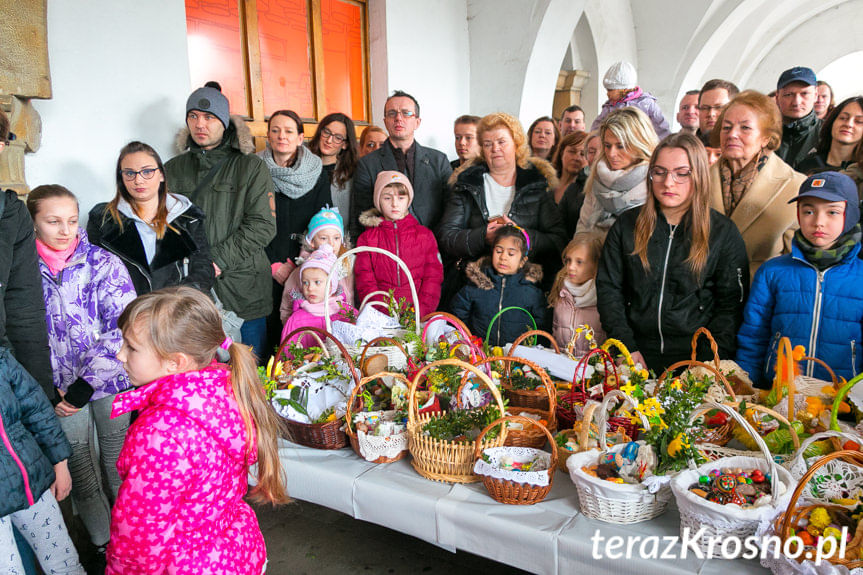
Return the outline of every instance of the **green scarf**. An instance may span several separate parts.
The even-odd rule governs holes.
[[[860,242],[863,235],[859,222],[851,230],[840,236],[829,249],[820,248],[815,246],[805,238],[799,228],[795,233],[794,238],[798,245],[805,259],[819,271],[823,271],[837,264],[853,249],[856,244]]]

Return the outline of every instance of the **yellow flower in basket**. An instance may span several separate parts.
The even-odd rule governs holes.
[[[675,390],[681,390],[682,388],[682,384],[679,378],[674,378],[670,385],[671,388]]]
[[[621,386],[620,386],[619,390],[627,394],[628,395],[632,396],[636,389],[637,389],[635,385],[629,382],[627,382],[627,383]]]
[[[502,349],[500,346],[496,346],[492,348],[492,355],[496,357],[502,357],[504,354]]]
[[[643,414],[649,419],[666,413],[656,397],[651,397],[644,400],[636,409]]]

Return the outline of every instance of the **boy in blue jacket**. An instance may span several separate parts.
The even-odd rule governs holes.
[[[769,260],[756,273],[744,314],[744,322],[738,334],[737,362],[759,387],[769,387],[773,380],[777,343],[781,336],[789,337],[793,346],[803,345],[809,355],[825,361],[839,376],[850,379],[861,370],[861,342],[863,335],[863,263],[859,257],[861,235],[859,202],[856,186],[850,177],[836,172],[823,172],[809,177],[801,186],[799,195],[789,201],[796,202],[799,226],[792,243],[792,252]],[[803,374],[828,381],[826,370],[811,361],[802,366]]]

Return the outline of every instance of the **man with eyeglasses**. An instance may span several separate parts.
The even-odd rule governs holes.
[[[384,121],[389,137],[379,148],[360,159],[354,176],[349,227],[351,237],[359,237],[363,230],[358,218],[362,212],[373,207],[373,186],[378,174],[383,171],[399,171],[407,176],[414,188],[414,199],[409,210],[423,226],[436,231],[436,227],[443,213],[444,203],[447,192],[447,181],[453,171],[445,154],[437,150],[423,146],[415,141],[414,133],[421,123],[419,105],[414,97],[404,91],[395,91],[386,101],[384,111]]]
[[[698,98],[699,126],[696,134],[706,147],[711,147],[711,133],[717,121],[720,111],[735,96],[739,93],[738,86],[728,81],[720,79],[711,79],[702,86]],[[718,139],[714,147],[718,148]]]
[[[808,67],[794,67],[783,72],[779,77],[775,99],[782,115],[783,126],[781,146],[775,153],[796,171],[798,165],[818,143],[822,122],[815,113],[814,108],[817,94],[816,89],[817,82],[815,73]]]
[[[266,359],[266,318],[272,308],[272,284],[270,263],[264,249],[275,236],[276,230],[273,182],[265,163],[254,154],[254,144],[245,122],[230,117],[228,100],[218,89],[205,86],[194,91],[188,99],[186,107],[187,151],[169,160],[164,166],[170,190],[174,193],[185,195],[206,213],[205,226],[216,274],[215,291],[225,308],[245,320],[241,329],[243,343],[251,345],[259,359]]]

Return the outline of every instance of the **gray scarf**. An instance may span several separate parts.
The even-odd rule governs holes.
[[[602,212],[597,219],[597,224],[601,227],[609,227],[622,212],[632,207],[641,205],[645,202],[647,193],[646,180],[648,168],[648,163],[644,162],[625,170],[611,170],[603,161],[595,163],[595,172],[591,190],[601,208]],[[607,226],[603,226],[603,222],[607,223]]]
[[[264,160],[269,170],[277,191],[292,199],[300,198],[311,190],[317,181],[322,170],[322,164],[321,159],[304,146],[300,146],[297,150],[297,157],[293,165],[289,167],[280,166],[274,161],[271,149],[269,147],[256,154]]]

